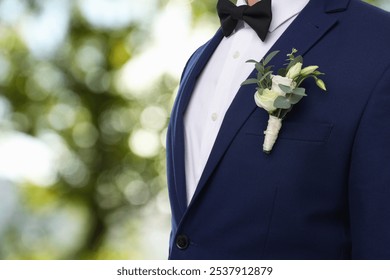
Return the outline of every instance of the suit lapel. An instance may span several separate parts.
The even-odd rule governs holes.
[[[191,65],[193,66],[189,69],[189,74],[185,76],[182,86],[182,93],[179,106],[180,114],[184,114],[188,104],[194,88],[196,84],[196,81],[199,76],[222,39],[223,34],[220,28],[213,38],[207,43],[205,45],[198,55],[194,58],[195,62]]]
[[[328,14],[326,12],[340,11],[342,6],[346,7],[349,0],[312,0],[302,11],[300,14],[271,49],[270,52],[276,50],[280,50],[279,55],[274,58],[271,64],[275,66],[274,70],[281,68],[285,62],[286,56],[294,47],[298,50],[300,55],[305,55],[337,22],[337,16]],[[255,89],[254,85],[241,87],[226,114],[209,158],[200,180],[193,198],[190,205],[194,202],[222,158],[235,136],[256,107],[253,96]],[[253,71],[249,77],[252,78],[256,77],[256,71]]]
[[[197,79],[213,53],[219,44],[223,37],[221,30],[218,30],[215,36],[198,51],[194,55],[191,62],[188,66],[187,74],[184,75],[178,95],[177,103],[174,107],[172,117],[173,120],[172,125],[174,137],[173,138],[173,151],[174,171],[175,185],[179,204],[183,215],[187,206],[186,190],[185,169],[185,153],[184,130],[184,124],[183,119],[184,113],[187,107],[192,93],[196,84]]]

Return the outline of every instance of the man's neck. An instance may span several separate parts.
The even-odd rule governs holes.
[[[251,6],[258,2],[260,0],[247,0],[247,4],[250,6]]]

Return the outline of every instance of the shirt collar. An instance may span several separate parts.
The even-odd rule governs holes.
[[[293,17],[299,14],[303,8],[307,5],[310,0],[272,0],[272,11],[273,15],[271,23],[269,30],[271,33],[284,23]],[[237,0],[236,6],[247,5],[246,0]]]

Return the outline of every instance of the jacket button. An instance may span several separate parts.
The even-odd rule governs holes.
[[[187,236],[185,235],[178,235],[176,239],[176,244],[177,248],[181,249],[179,250],[184,250],[188,248],[189,244],[189,240]]]

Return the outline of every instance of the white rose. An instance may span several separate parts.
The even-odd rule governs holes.
[[[255,98],[255,102],[257,106],[264,109],[268,112],[271,113],[276,110],[276,107],[274,107],[274,102],[276,98],[280,96],[278,93],[268,89],[264,89],[262,94],[260,94],[257,90],[254,97]]]
[[[295,88],[295,82],[290,78],[284,77],[277,75],[276,76],[272,76],[271,81],[272,79],[272,85],[271,89],[272,91],[277,93],[282,96],[285,96],[285,93],[281,90],[279,86],[280,84],[283,85]]]

